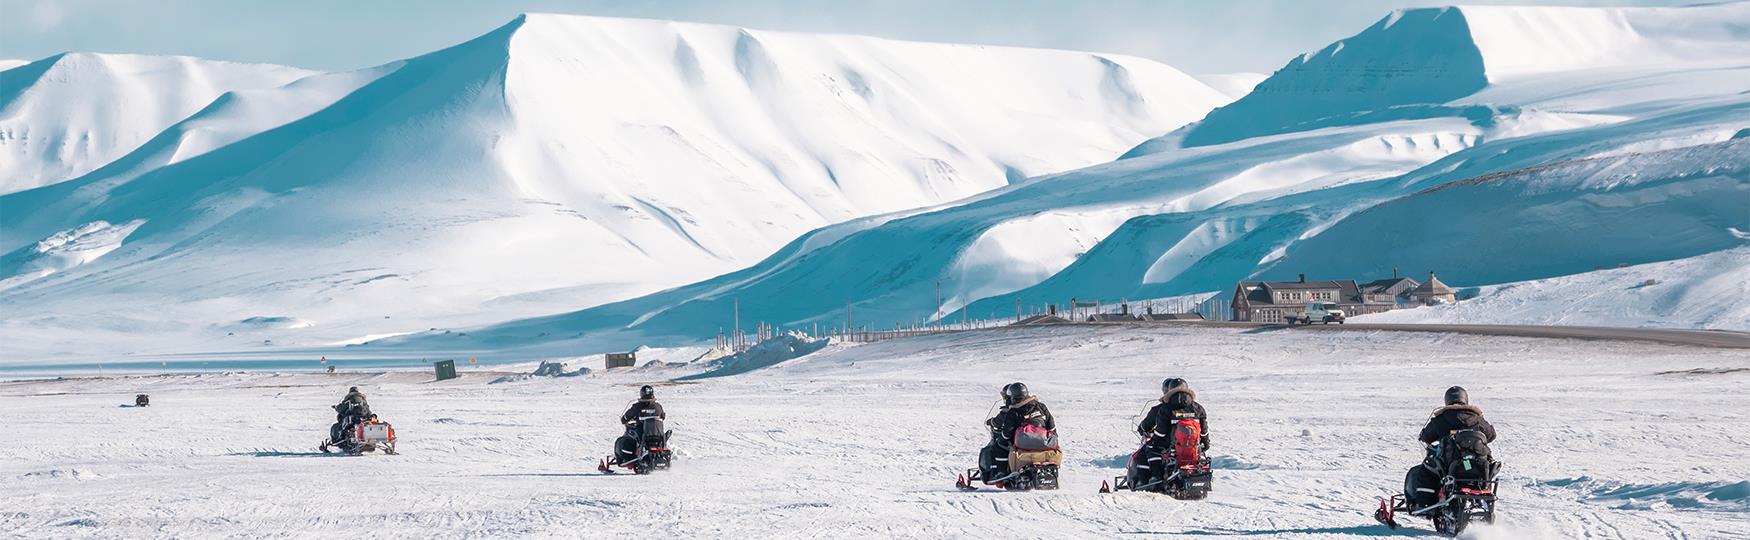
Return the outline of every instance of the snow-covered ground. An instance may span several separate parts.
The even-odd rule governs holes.
[[[1395,489],[1421,452],[1413,437],[1447,385],[1462,383],[1502,434],[1493,451],[1504,463],[1500,524],[1474,529],[1474,538],[1733,538],[1750,529],[1750,395],[1743,392],[1750,364],[1738,351],[1640,344],[1402,333],[1315,333],[1172,327],[1058,327],[969,333],[828,348],[800,359],[739,375],[671,385],[659,369],[488,384],[498,373],[468,371],[460,380],[432,383],[427,372],[312,374],[232,373],[0,383],[0,408],[8,415],[0,459],[0,530],[26,537],[519,537],[1074,538],[1231,536],[1341,538],[1399,535],[1372,523],[1374,499]],[[1208,409],[1217,467],[1215,491],[1206,502],[1179,502],[1148,494],[1096,494],[1136,443],[1132,426],[1167,376],[1187,377]],[[986,439],[982,424],[1004,382],[1027,381],[1058,417],[1067,451],[1063,490],[1032,493],[960,493],[950,484]],[[679,454],[675,470],[644,477],[597,475],[592,464],[620,431],[613,418],[644,382],[658,382]],[[359,385],[401,435],[401,456],[331,457],[313,453],[348,385]],[[150,408],[123,407],[140,391],[153,395]]]
[[[1555,278],[1480,287],[1474,291],[1475,297],[1453,304],[1401,310],[1355,317],[1354,322],[1387,323],[1520,324],[1715,329],[1750,331],[1750,248],[1737,248],[1680,260],[1600,270]]]

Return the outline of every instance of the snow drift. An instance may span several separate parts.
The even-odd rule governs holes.
[[[1485,286],[1465,294],[1473,297],[1455,304],[1361,316],[1355,322],[1491,324],[1530,324],[1724,329],[1750,331],[1750,285],[1750,248],[1734,248],[1686,259],[1598,270],[1553,278]]]

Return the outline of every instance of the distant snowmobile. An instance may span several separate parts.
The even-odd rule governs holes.
[[[976,482],[1008,490],[1057,489],[1062,456],[1055,428],[1055,421],[1046,407],[1032,396],[1024,384],[1017,382],[1005,387],[1002,392],[1004,403],[1001,411],[985,422],[991,428],[991,440],[981,452],[979,468],[971,469],[957,478],[956,485],[961,490],[977,490]]]
[[[660,470],[667,470],[672,466],[673,454],[667,446],[673,432],[664,428],[664,419],[654,417],[642,419],[627,425],[626,436],[635,439],[634,452],[624,459],[604,458],[598,462],[598,471],[608,474],[614,474],[614,467],[621,467],[640,475]]]
[[[381,421],[374,413],[343,431],[338,439],[332,437],[320,444],[320,450],[324,453],[330,453],[331,447],[350,454],[362,454],[380,450],[385,454],[392,455],[398,454],[395,448],[397,438],[394,429],[389,423]]]
[[[1410,469],[1406,475],[1404,493],[1381,501],[1375,512],[1375,519],[1392,528],[1398,528],[1397,514],[1402,513],[1431,520],[1436,530],[1443,534],[1457,536],[1475,519],[1493,524],[1496,500],[1497,476],[1503,465],[1493,459],[1488,445],[1495,438],[1495,429],[1483,418],[1481,410],[1468,402],[1468,394],[1464,388],[1456,386],[1447,389],[1444,407],[1437,409],[1418,437],[1428,450],[1423,463]]]
[[[647,474],[652,471],[669,469],[672,463],[673,453],[667,446],[673,431],[665,429],[666,412],[656,400],[653,386],[645,385],[640,388],[640,397],[621,415],[620,422],[626,426],[626,431],[616,442],[615,456],[598,461],[598,471],[611,475],[615,466],[629,469],[636,474]]]
[[[150,402],[149,396],[146,394],[138,394],[135,398],[135,407],[145,407],[149,406]]]
[[[1130,456],[1125,475],[1114,478],[1110,485],[1103,483],[1100,493],[1110,493],[1118,490],[1147,491],[1167,494],[1179,500],[1200,500],[1206,497],[1212,486],[1212,469],[1210,460],[1202,453],[1198,441],[1198,427],[1195,419],[1185,419],[1175,424],[1172,435],[1174,443],[1171,451],[1161,457],[1172,460],[1165,478],[1155,478],[1147,462],[1154,450],[1149,443],[1150,439],[1145,436],[1139,448]]]
[[[337,414],[337,422],[331,427],[329,437],[319,444],[319,450],[329,454],[332,447],[354,455],[380,450],[387,454],[394,455],[397,438],[393,426],[380,420],[377,415],[371,412],[364,396],[356,387],[352,387],[341,403],[333,407]]]
[[[1419,505],[1400,494],[1381,501],[1374,518],[1394,530],[1402,525],[1396,519],[1400,513],[1431,520],[1435,529],[1442,534],[1456,536],[1464,531],[1470,522],[1479,520],[1485,523],[1493,523],[1495,519],[1497,476],[1503,464],[1487,456],[1463,450],[1453,438],[1445,442],[1429,445],[1425,466],[1442,473],[1439,485],[1433,489],[1435,502],[1429,505]],[[1453,437],[1475,437],[1461,432]]]
[[[1125,475],[1117,477],[1109,484],[1102,482],[1101,493],[1109,493],[1115,490],[1149,491],[1167,494],[1181,500],[1199,500],[1206,497],[1212,486],[1212,473],[1210,461],[1207,457],[1208,440],[1206,412],[1196,400],[1196,395],[1183,378],[1166,378],[1162,384],[1162,398],[1147,411],[1137,429],[1143,444],[1131,454]]]

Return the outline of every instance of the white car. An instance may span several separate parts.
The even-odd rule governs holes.
[[[1328,324],[1332,322],[1343,324],[1346,316],[1342,309],[1334,302],[1316,302],[1306,304],[1302,313],[1298,315],[1292,313],[1285,315],[1285,320],[1291,324],[1310,324],[1315,321]]]

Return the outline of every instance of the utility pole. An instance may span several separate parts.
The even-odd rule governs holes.
[[[937,326],[940,327],[941,321],[941,279],[939,278],[935,281],[936,304],[936,308],[933,315],[937,320]]]

